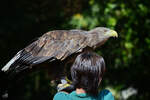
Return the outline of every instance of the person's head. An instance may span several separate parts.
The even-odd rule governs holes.
[[[76,88],[81,88],[85,90],[88,94],[93,95],[97,95],[98,93],[98,87],[101,81],[103,75],[105,71],[105,63],[103,58],[97,54],[92,52],[86,52],[79,54],[75,60],[75,61],[71,68],[71,74],[73,82],[73,84],[75,87]]]

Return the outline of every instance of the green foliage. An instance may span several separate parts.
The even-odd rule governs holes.
[[[114,29],[118,32],[119,38],[115,39],[111,39],[104,45],[99,49],[96,50],[96,52],[104,57],[106,62],[107,70],[106,74],[103,80],[102,86],[107,87],[113,91],[114,91],[116,98],[119,99],[119,92],[131,86],[138,90],[138,96],[132,96],[127,100],[147,100],[150,98],[149,89],[149,84],[150,84],[148,80],[150,76],[149,72],[150,70],[149,64],[150,56],[150,19],[148,15],[150,15],[150,0],[144,0],[143,1],[137,0],[53,0],[47,0],[27,1],[23,0],[21,3],[19,0],[8,1],[6,0],[1,3],[1,9],[3,13],[0,19],[0,39],[1,55],[0,62],[2,67],[15,53],[28,44],[36,37],[40,36],[45,32],[50,30],[59,29],[75,29],[75,28],[88,30],[98,26],[107,27]],[[49,85],[49,77],[44,71],[26,76],[25,82],[20,83],[25,86],[20,88],[14,95],[16,100],[17,100],[17,93],[21,92],[23,96],[18,99],[22,100],[39,99],[44,96],[47,100],[53,97],[56,92],[55,87],[57,86]],[[25,90],[25,92],[22,91]]]
[[[148,28],[149,24],[149,19],[148,14],[150,13],[148,10],[149,6],[147,5],[143,2],[138,2],[137,0],[133,3],[134,2],[118,2],[114,0],[110,1],[100,1],[90,0],[89,5],[90,5],[89,9],[84,9],[86,10],[79,14],[82,16],[75,19],[76,14],[72,16],[71,23],[70,23],[73,27],[85,29],[91,29],[98,26],[103,26],[111,28],[116,30],[119,34],[119,39],[117,40],[111,40],[107,43],[100,49],[96,51],[106,57],[105,61],[110,60],[107,66],[108,66],[108,74],[112,75],[116,73],[112,78],[117,82],[107,81],[111,79],[107,75],[108,80],[104,80],[108,86],[113,84],[114,90],[118,91],[117,94],[124,88],[131,86],[133,86],[139,90],[139,92],[141,92],[143,88],[145,93],[141,94],[140,93],[137,95],[141,95],[143,100],[144,97],[146,99],[150,96],[145,94],[149,92],[145,89],[145,88],[149,86],[143,86],[144,84],[142,78],[143,77],[148,79],[150,75],[146,74],[147,76],[143,73],[147,70],[149,70],[148,65],[148,59],[150,59],[147,55],[149,55],[148,51],[150,47],[150,34],[149,36],[150,29]],[[135,80],[136,81],[130,81],[137,77],[140,77]],[[118,73],[119,69],[123,73]],[[118,89],[118,86],[122,86],[122,87]],[[117,74],[119,74],[119,76],[114,76]],[[117,95],[115,96],[119,99]],[[140,73],[140,76],[139,75],[138,73]],[[142,84],[142,86],[139,85]],[[126,77],[124,76],[127,75]]]

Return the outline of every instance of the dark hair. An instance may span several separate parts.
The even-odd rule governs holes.
[[[76,88],[83,88],[87,93],[91,95],[96,96],[98,95],[98,87],[100,83],[100,81],[105,71],[105,63],[103,58],[97,54],[92,52],[84,52],[77,56],[77,58],[76,58],[74,63],[71,68],[71,74],[73,82],[73,84],[75,87]]]

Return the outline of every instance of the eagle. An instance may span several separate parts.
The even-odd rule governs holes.
[[[20,76],[24,73],[31,72],[39,68],[46,68],[49,72],[51,81],[61,77],[63,74],[64,76],[65,69],[69,68],[73,61],[73,57],[74,59],[78,54],[87,50],[93,50],[99,47],[105,43],[110,37],[118,37],[118,36],[117,32],[111,29],[104,27],[96,27],[96,28],[89,30],[90,31],[76,29],[70,30],[56,30],[50,31],[44,34],[32,43],[21,50],[2,68],[0,73],[4,73],[8,77],[14,77],[15,80],[15,78]]]
[[[64,66],[72,57],[73,59],[73,56],[84,51],[89,48],[93,50],[99,47],[105,43],[110,37],[118,37],[118,36],[117,32],[108,28],[102,27],[98,27],[88,31],[84,30],[75,29],[71,30],[57,30],[51,31],[46,33],[40,37],[35,41],[26,47],[21,50],[0,70],[6,73],[13,74],[11,73],[15,74],[26,71],[35,69],[39,67],[45,67],[49,68],[50,72],[51,72],[50,75],[52,79],[56,76],[60,74],[57,73],[63,72]]]

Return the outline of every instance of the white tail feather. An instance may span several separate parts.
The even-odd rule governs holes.
[[[13,64],[20,56],[20,52],[18,52],[16,56],[11,59],[1,70],[5,72],[8,71],[12,63]]]

